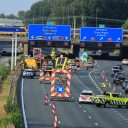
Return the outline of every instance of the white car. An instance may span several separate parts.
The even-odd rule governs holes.
[[[122,61],[122,65],[127,65],[128,63],[128,59],[123,59]]]
[[[76,71],[77,69],[77,67],[75,63],[70,63],[69,66],[70,69]]]
[[[80,95],[79,100],[79,104],[82,103],[92,103],[92,101],[93,91],[87,90],[83,90]]]

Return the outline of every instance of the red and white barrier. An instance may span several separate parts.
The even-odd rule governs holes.
[[[52,114],[55,115],[56,107],[56,105],[54,104],[52,104]]]
[[[54,124],[53,128],[60,128],[58,122],[58,116],[56,116],[58,115],[54,116]]]
[[[47,94],[45,95],[44,104],[47,105],[48,105],[48,98]]]

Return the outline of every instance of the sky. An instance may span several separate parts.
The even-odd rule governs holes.
[[[23,10],[25,11],[30,9],[31,5],[36,2],[40,0],[0,0],[0,13],[4,13],[6,15],[13,14],[17,15],[18,13],[18,11]]]

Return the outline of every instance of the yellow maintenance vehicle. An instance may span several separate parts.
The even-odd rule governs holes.
[[[70,95],[70,85],[71,75],[71,71],[69,70],[68,59],[67,57],[59,56],[61,57],[57,57],[55,63],[55,67],[52,71],[51,84],[50,99],[52,100],[56,99],[57,100],[62,100],[69,101],[71,93]]]
[[[104,92],[104,94],[103,95],[99,95],[93,96],[93,100],[92,98],[94,105],[95,103],[97,107],[99,107],[103,106],[107,108],[111,106],[118,106],[119,108],[123,106],[126,106],[128,109],[128,97],[123,96],[121,93],[116,93],[108,92]]]
[[[22,64],[23,65],[22,68],[23,74],[22,72],[23,78],[25,77],[29,77],[33,78],[36,74],[37,68],[37,62],[35,58],[33,58],[27,57],[29,58],[25,58]]]

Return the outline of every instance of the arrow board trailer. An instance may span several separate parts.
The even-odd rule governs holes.
[[[51,100],[55,99],[62,100],[60,99],[67,101],[69,100],[70,96],[70,85],[71,75],[71,71],[69,70],[53,69],[52,71],[51,86],[51,90],[50,94]]]

